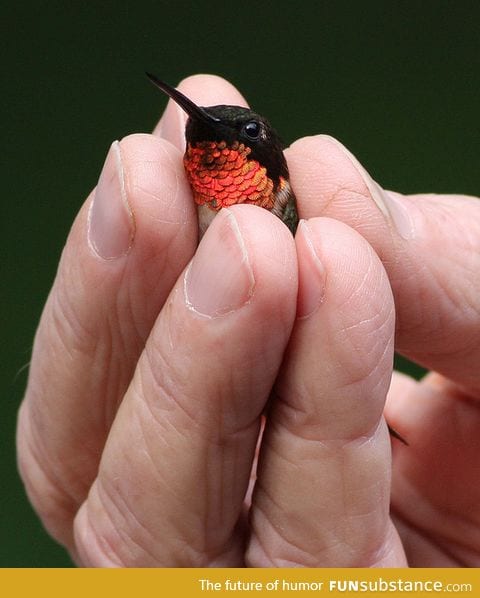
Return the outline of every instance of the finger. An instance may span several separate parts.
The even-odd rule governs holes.
[[[241,566],[243,562],[243,543],[236,529],[248,483],[263,408],[278,370],[295,315],[296,283],[296,260],[293,239],[281,222],[265,210],[252,206],[237,206],[220,212],[209,228],[191,264],[176,285],[152,332],[138,365],[132,384],[121,406],[107,443],[97,479],[75,522],[77,544],[83,563],[90,566]]]
[[[480,451],[480,442],[478,434],[480,415],[477,404],[459,391],[458,387],[434,372],[418,382],[405,376],[397,377],[389,392],[389,399],[386,411],[390,420],[398,420],[408,432],[409,447],[398,446],[394,454],[394,470],[392,494],[392,509],[406,548],[409,563],[414,567],[449,566],[476,567],[480,545],[478,523],[480,516],[480,492],[478,455]]]
[[[354,230],[332,219],[316,218],[300,224],[296,239],[299,267],[299,287],[298,316],[276,388],[276,397],[269,415],[261,450],[258,477],[251,510],[252,536],[246,562],[255,567],[300,566],[371,567],[404,565],[405,561],[398,538],[389,518],[390,481],[390,441],[382,413],[392,371],[393,355],[394,311],[393,300],[385,271],[372,249]]]
[[[45,525],[56,539],[68,545],[72,543],[72,520],[96,474],[101,452],[118,405],[130,382],[137,360],[157,316],[177,277],[193,253],[196,242],[196,218],[183,172],[180,153],[164,141],[149,135],[134,135],[112,145],[95,192],[87,199],[74,224],[64,249],[55,281],[43,313],[35,339],[27,390],[19,416],[18,443],[20,468],[30,497]]]
[[[480,202],[473,197],[430,195],[405,196],[382,190],[369,176],[354,157],[338,141],[326,136],[304,138],[293,145],[288,152],[292,185],[300,199],[300,215],[307,217],[321,214],[341,220],[356,229],[374,248],[387,270],[394,294],[397,313],[396,347],[398,351],[424,366],[438,371],[475,392],[480,388],[480,346],[478,342],[480,331],[480,297],[477,273],[480,267]]]
[[[199,106],[207,106],[225,104],[247,107],[246,101],[237,89],[230,83],[221,77],[203,74],[191,76],[180,82],[178,89]],[[168,101],[167,107],[155,129],[154,134],[164,138],[181,150],[185,151],[185,124],[188,117],[182,108],[172,100]]]

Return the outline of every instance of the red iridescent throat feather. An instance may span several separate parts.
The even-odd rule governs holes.
[[[189,142],[184,158],[184,163],[188,178],[193,191],[195,202],[201,206],[206,205],[212,210],[217,211],[224,207],[240,203],[254,204],[271,210],[275,202],[273,181],[267,176],[266,168],[262,167],[256,160],[247,159],[252,150],[236,140],[230,147],[224,142],[205,141],[196,143],[192,146]]]

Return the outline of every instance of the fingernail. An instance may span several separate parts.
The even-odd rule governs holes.
[[[406,240],[413,239],[415,235],[414,221],[412,217],[414,206],[407,206],[407,200],[399,194],[381,189],[376,182],[375,184],[379,190],[379,195],[387,209],[391,220],[400,236]]]
[[[309,317],[317,310],[324,300],[325,290],[326,272],[314,243],[313,235],[305,220],[301,220],[298,227],[295,240],[297,247],[299,278],[299,282],[297,304],[297,318],[302,319]]]
[[[106,260],[118,258],[127,254],[132,246],[135,229],[134,218],[128,202],[125,184],[121,153],[119,142],[115,140],[108,153],[98,182],[93,201],[90,208],[88,223],[88,238],[91,246],[97,255]]]
[[[349,159],[363,180],[373,200],[389,224],[393,226],[401,237],[407,240],[413,238],[415,231],[412,219],[406,207],[399,201],[394,198],[392,199],[391,194],[385,191],[375,182],[353,154],[335,138],[328,136],[331,142],[335,144]]]
[[[255,285],[255,280],[249,259],[248,252],[237,221],[232,211],[224,208],[217,216],[202,240],[192,262],[186,272],[184,289],[186,302],[189,308],[202,315],[213,318],[227,314],[235,311],[247,303],[253,296]]]

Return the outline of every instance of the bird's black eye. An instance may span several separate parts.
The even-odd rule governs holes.
[[[256,140],[260,137],[261,129],[261,124],[257,121],[252,120],[246,123],[243,127],[242,131],[248,138],[252,140]]]

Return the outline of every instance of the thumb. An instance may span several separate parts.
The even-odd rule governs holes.
[[[325,135],[300,139],[287,152],[292,185],[298,198],[300,217],[328,216],[344,222],[357,230],[373,247],[383,262],[388,274],[394,295],[397,314],[396,350],[427,368],[434,369],[471,390],[480,389],[480,347],[478,340],[480,332],[480,203],[477,198],[459,195],[443,195],[427,194],[407,196],[383,190],[368,174],[352,154],[336,140]]]

